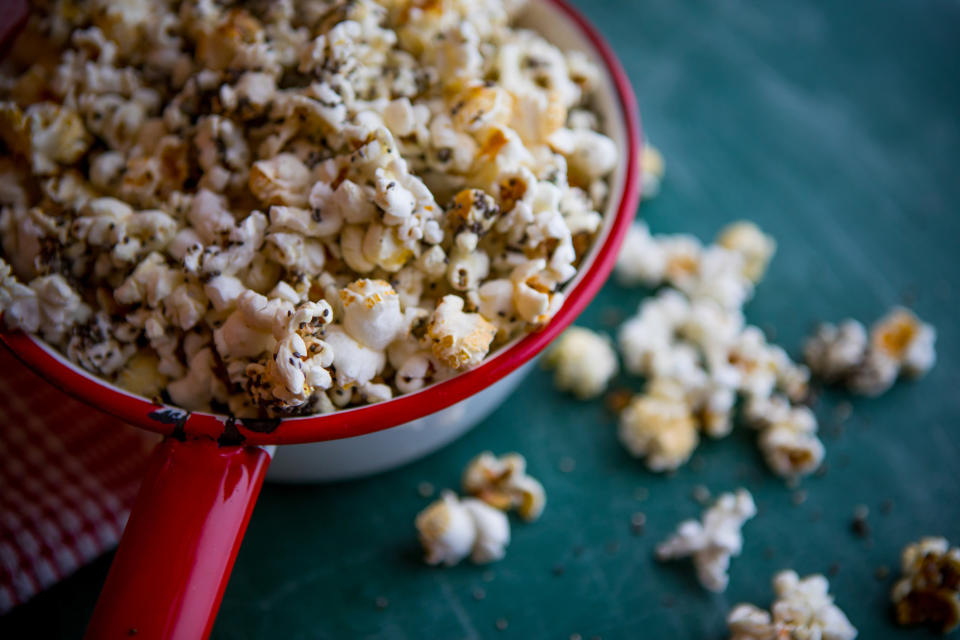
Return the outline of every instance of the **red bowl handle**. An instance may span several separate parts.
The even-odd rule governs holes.
[[[86,633],[88,639],[137,637],[151,639],[206,638],[209,634],[270,459],[268,451],[260,447],[222,446],[208,439],[177,440],[170,437],[158,445],[145,470],[144,479]]]

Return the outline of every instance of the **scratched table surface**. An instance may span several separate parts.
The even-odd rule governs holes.
[[[774,571],[828,572],[837,601],[865,638],[928,637],[926,630],[898,631],[890,621],[887,598],[902,545],[922,535],[940,534],[960,544],[960,327],[955,316],[960,302],[960,175],[960,4],[946,0],[717,2],[699,3],[664,0],[585,2],[578,2],[618,51],[637,92],[646,131],[667,157],[668,173],[661,195],[641,208],[655,232],[689,231],[708,239],[726,222],[743,217],[755,220],[779,240],[779,253],[745,313],[795,355],[814,322],[853,316],[869,322],[896,303],[907,303],[938,328],[938,365],[924,380],[901,384],[879,399],[848,398],[841,393],[824,392],[816,406],[827,451],[827,472],[802,482],[805,500],[767,472],[748,429],[700,446],[694,462],[670,477],[652,474],[623,451],[615,439],[615,420],[601,402],[581,403],[554,391],[548,372],[536,371],[504,405],[462,440],[406,468],[358,482],[326,486],[267,486],[259,500],[214,630],[213,638],[571,638],[724,638],[724,616],[738,601],[769,605]],[[415,538],[413,515],[427,503],[417,486],[455,487],[467,459],[483,449],[523,452],[550,499],[539,523],[515,523],[507,558],[489,567],[426,568]],[[733,561],[727,593],[716,595],[702,591],[687,563],[659,564],[651,550],[681,519],[700,514],[690,494],[698,484],[717,492],[745,485],[754,493],[761,513],[746,525],[743,555]],[[0,621],[0,637],[80,637],[109,565],[105,557]],[[609,283],[579,322],[608,332],[645,294]],[[869,507],[870,538],[851,532],[852,512],[860,503]],[[644,534],[631,532],[631,515],[647,514]],[[850,399],[853,415],[841,423],[836,406]],[[638,387],[638,380],[620,379],[616,384]]]

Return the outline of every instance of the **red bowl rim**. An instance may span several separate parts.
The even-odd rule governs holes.
[[[548,0],[571,20],[599,54],[613,82],[616,101],[622,115],[626,137],[626,172],[619,205],[607,239],[574,287],[566,291],[566,301],[549,323],[540,330],[529,334],[478,367],[414,393],[400,396],[384,402],[321,415],[269,420],[250,420],[199,412],[191,413],[175,407],[156,404],[112,386],[79,369],[37,338],[21,332],[0,332],[0,340],[22,361],[46,380],[78,399],[138,427],[173,437],[210,437],[223,444],[290,444],[341,439],[376,432],[421,418],[467,398],[500,380],[539,353],[577,317],[603,285],[614,265],[618,251],[635,212],[640,197],[639,154],[641,135],[636,100],[627,76],[608,43],[584,17],[564,0]]]

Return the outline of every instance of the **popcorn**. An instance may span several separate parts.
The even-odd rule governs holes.
[[[509,521],[504,513],[479,500],[470,498],[459,500],[453,492],[445,491],[440,498],[417,515],[415,524],[422,544],[426,552],[425,562],[432,565],[441,564],[451,567],[469,555],[473,563],[484,564],[501,559],[505,554],[505,548],[510,542]]]
[[[171,385],[191,410],[228,410],[241,417],[288,416],[378,401],[418,389],[482,362],[491,349],[550,321],[600,225],[619,146],[598,131],[600,120],[590,109],[601,72],[581,53],[566,54],[531,31],[513,27],[519,4],[492,0],[479,8],[457,0],[438,13],[423,7],[399,8],[381,0],[295,6],[289,2],[233,7],[204,2],[177,7],[138,0],[121,4],[98,2],[73,12],[56,3],[41,6],[35,18],[51,35],[42,61],[19,41],[0,85],[0,137],[11,156],[0,163],[1,307],[6,325],[38,332],[80,366],[153,399]],[[321,322],[305,304],[330,304]],[[288,324],[293,317],[312,318],[304,329]]]
[[[819,326],[813,336],[807,339],[804,349],[804,357],[813,374],[827,382],[837,382],[849,376],[864,360],[868,342],[866,330],[860,322],[850,319],[836,325],[826,323]]]
[[[350,284],[339,292],[344,310],[343,324],[345,329],[354,338],[372,349],[382,350],[404,330],[404,320],[397,294],[389,284],[382,280],[361,279]]]
[[[934,349],[936,334],[934,327],[920,321],[913,313],[902,307],[893,309],[871,327],[870,338],[871,349],[896,362],[904,373],[910,377],[921,377],[934,365],[936,357]]]
[[[515,509],[524,520],[531,521],[538,519],[544,508],[546,499],[544,490],[540,482],[526,474],[526,461],[522,455],[515,453],[506,454],[498,458],[490,452],[483,452],[471,461],[464,471],[462,479],[463,490],[492,506],[504,511]]]
[[[610,380],[617,372],[619,368],[617,357],[608,338],[582,327],[569,327],[550,348],[545,355],[545,365],[555,369],[555,383],[558,388],[573,392],[578,398],[585,399],[596,397],[604,392]]]
[[[764,416],[773,419],[765,426],[761,427],[761,433],[759,437],[759,446],[769,467],[780,476],[788,478],[809,474],[819,468],[824,456],[824,448],[816,433],[818,428],[816,419],[811,410],[804,406],[798,406],[782,413],[776,413],[776,409]]]
[[[620,282],[626,286],[642,285],[648,287],[655,287],[664,281],[667,255],[657,241],[650,233],[646,222],[638,221],[629,227],[615,266],[615,274]]]
[[[166,387],[172,401],[179,406],[189,410],[203,410],[209,406],[211,401],[215,399],[221,402],[225,401],[227,397],[227,391],[223,382],[215,375],[216,357],[212,349],[204,348],[198,352],[191,358],[184,377],[170,382]]]
[[[805,345],[805,357],[813,372],[827,382],[845,382],[848,388],[855,393],[873,396],[880,395],[892,386],[901,372],[908,377],[922,377],[933,365],[936,359],[935,348],[936,332],[933,327],[922,322],[909,310],[899,307],[892,310],[872,326],[868,337],[862,324],[849,318],[837,326],[830,324],[821,325]]]
[[[759,282],[762,278],[771,259],[776,250],[776,242],[772,237],[766,234],[755,224],[749,221],[738,221],[728,225],[719,232],[716,239],[716,244],[741,255],[743,259],[743,275],[754,283]]]
[[[675,383],[664,379],[658,379],[653,381],[643,393],[635,396],[621,414],[618,431],[620,441],[634,457],[644,458],[648,468],[654,471],[663,471],[676,469],[688,460],[699,441],[696,422],[689,403],[681,387]]]
[[[679,524],[675,533],[665,541],[657,546],[656,555],[661,561],[692,556],[700,583],[708,590],[719,593],[725,590],[729,580],[727,573],[731,558],[741,554],[743,542],[741,530],[745,521],[755,516],[757,512],[751,493],[741,488],[735,493],[723,493],[712,507],[704,512],[702,522],[687,520]]]
[[[739,604],[728,614],[727,623],[731,633],[731,640],[775,640],[788,639],[795,640],[819,638],[826,640],[854,640],[857,636],[857,631],[838,607],[833,602],[833,598],[828,594],[829,582],[821,575],[817,574],[801,579],[792,569],[778,573],[773,580],[773,586],[778,598],[772,606],[772,614],[749,604]]]
[[[310,171],[294,154],[282,153],[269,160],[262,160],[254,163],[250,169],[249,188],[260,201],[269,204],[276,204],[303,207],[307,205],[310,191]]]
[[[926,537],[904,547],[901,558],[901,570],[903,575],[894,586],[891,593],[897,623],[902,626],[925,624],[945,635],[960,626],[960,548],[950,546],[947,540],[941,537]]]
[[[431,340],[433,354],[444,364],[454,369],[466,369],[475,366],[485,356],[496,333],[496,328],[480,314],[463,312],[464,300],[454,294],[443,297],[430,318],[427,333]]]

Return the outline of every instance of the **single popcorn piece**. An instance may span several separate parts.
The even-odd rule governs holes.
[[[894,586],[891,593],[897,623],[904,626],[925,624],[946,635],[960,626],[960,547],[950,547],[948,540],[941,537],[926,537],[904,547],[901,558],[902,577]]]
[[[729,578],[727,573],[731,557],[739,556],[742,550],[743,541],[741,530],[745,522],[755,516],[757,511],[751,494],[746,489],[740,489],[733,493],[723,493],[704,514],[701,522],[690,520],[680,523],[672,536],[656,547],[656,555],[661,560],[669,560],[686,557],[692,557],[700,583],[708,590],[719,593],[725,591]]]
[[[696,421],[689,402],[681,386],[667,379],[658,379],[650,383],[644,393],[635,396],[620,415],[618,435],[621,442],[633,456],[644,459],[647,467],[653,471],[664,471],[676,469],[688,460],[699,441]]]
[[[573,326],[567,329],[550,348],[545,355],[545,364],[555,370],[554,382],[559,389],[569,391],[582,400],[597,397],[605,391],[610,380],[617,372],[619,368],[617,357],[609,338],[585,328]]]
[[[629,227],[616,261],[615,268],[615,274],[619,282],[625,286],[636,286],[657,287],[664,279],[667,260],[666,253],[657,241],[651,234],[646,223],[642,221],[638,221]]]
[[[716,237],[716,244],[729,250],[740,254],[743,258],[743,274],[753,282],[758,282],[762,279],[768,265],[776,250],[776,242],[770,235],[766,234],[755,224],[749,221],[738,221],[724,227]]]
[[[932,326],[921,321],[917,316],[907,309],[898,306],[870,327],[870,349],[875,351],[898,363],[899,367],[907,376],[915,378],[923,376],[934,365],[936,358],[935,349],[936,331]]]
[[[493,562],[502,558],[510,541],[509,521],[504,513],[480,500],[469,498],[461,500],[451,491],[445,491],[439,500],[432,503],[417,515],[415,523],[421,543],[426,553],[425,560],[428,564],[454,566],[469,555],[473,563],[482,564]]]
[[[435,356],[444,364],[454,369],[467,369],[479,363],[486,354],[496,333],[496,327],[479,314],[463,312],[464,300],[458,296],[448,295],[441,300],[431,317],[427,332],[432,341],[432,349]]]
[[[404,319],[397,294],[387,281],[379,280],[360,279],[340,290],[339,294],[344,310],[343,326],[350,335],[372,349],[382,350],[404,330]]]
[[[469,463],[463,473],[462,482],[464,492],[480,499],[494,507],[504,511],[516,509],[521,518],[528,521],[534,521],[540,517],[546,502],[545,492],[540,482],[526,474],[526,460],[521,454],[509,453],[499,457],[495,456],[490,452],[483,452]]]
[[[807,339],[804,349],[804,358],[812,373],[826,382],[830,383],[840,381],[849,376],[863,361],[866,353],[868,342],[866,329],[860,322],[850,319],[835,325],[828,323],[820,324],[813,336]]]
[[[772,581],[777,598],[769,613],[751,604],[739,604],[728,614],[727,623],[732,640],[853,640],[857,637],[857,632],[845,615],[834,603],[829,593],[829,584],[824,576],[817,574],[800,579],[796,572],[788,570],[778,573]]]
[[[762,429],[759,439],[759,446],[769,467],[777,474],[787,479],[810,474],[820,467],[825,454],[824,446],[816,434],[818,426],[813,412],[806,406],[797,406],[792,408],[781,418]]]

